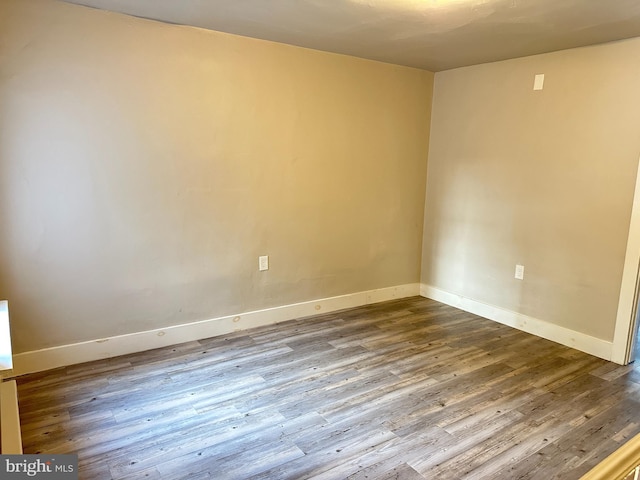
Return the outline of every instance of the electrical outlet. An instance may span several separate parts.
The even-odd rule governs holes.
[[[523,280],[524,276],[524,267],[523,265],[519,265],[517,264],[515,268],[515,278],[521,280]]]
[[[544,74],[536,74],[534,78],[534,83],[533,90],[543,90],[544,86]]]
[[[259,256],[259,269],[260,271],[264,271],[269,269],[269,259],[268,255],[264,255],[266,256]]]

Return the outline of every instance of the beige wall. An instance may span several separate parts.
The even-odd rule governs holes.
[[[491,305],[510,310],[609,341],[613,334],[640,147],[640,39],[625,41],[436,73],[435,80],[426,202],[422,274],[423,283]],[[544,91],[532,91],[534,74],[545,73]],[[525,281],[514,280],[516,262],[525,265]]]
[[[419,281],[432,75],[428,72],[218,33],[157,23],[50,1],[2,0],[0,10],[0,297],[10,300],[16,352],[156,328],[279,305]],[[271,270],[257,272],[257,256],[270,254]]]

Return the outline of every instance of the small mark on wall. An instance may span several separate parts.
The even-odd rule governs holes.
[[[161,337],[165,335],[165,332],[163,331],[161,331],[157,333],[157,336]]]
[[[233,318],[233,322],[236,323],[240,321],[241,319],[241,317],[239,316],[237,316]]]
[[[315,305],[315,310],[319,310],[321,309],[321,305],[317,304],[319,305]]]

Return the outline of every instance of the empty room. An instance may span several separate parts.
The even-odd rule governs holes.
[[[0,478],[25,478],[27,465],[62,468],[57,473],[80,479],[632,479],[640,469],[640,371],[635,368],[640,252],[640,5],[633,1],[417,0],[199,0],[0,0]]]

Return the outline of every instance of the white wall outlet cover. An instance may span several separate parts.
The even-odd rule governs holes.
[[[260,256],[259,259],[259,269],[260,271],[264,271],[269,269],[269,258],[266,254],[265,256]]]
[[[522,265],[516,265],[515,270],[515,278],[518,279],[523,280],[524,276],[524,266]]]
[[[533,90],[543,90],[544,82],[544,74],[536,74],[534,78],[534,81]]]

